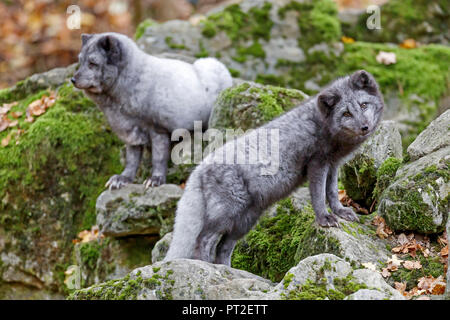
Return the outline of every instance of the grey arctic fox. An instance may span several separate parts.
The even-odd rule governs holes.
[[[308,180],[312,203],[318,225],[326,227],[339,227],[337,216],[351,222],[359,220],[352,209],[344,207],[338,199],[338,169],[343,160],[373,133],[381,119],[384,106],[383,97],[373,76],[362,69],[350,75],[336,80],[318,94],[300,105],[261,127],[226,144],[208,155],[191,174],[186,184],[185,191],[178,204],[175,221],[173,239],[165,259],[170,260],[181,258],[199,259],[213,263],[230,265],[231,254],[238,239],[242,237],[253,227],[264,210],[277,201],[287,196],[299,185]],[[238,144],[263,129],[269,130],[274,129],[279,131],[279,167],[277,173],[270,175],[260,175],[261,164],[222,164],[211,159],[216,155],[234,148],[234,144]],[[242,149],[247,157],[259,148],[253,144]],[[327,212],[327,200],[332,213]]]
[[[85,93],[94,101],[105,115],[112,129],[126,145],[126,165],[123,172],[112,176],[105,186],[115,189],[134,181],[141,158],[143,148],[151,146],[152,160],[152,177],[145,181],[146,186],[156,186],[165,183],[170,152],[170,135],[175,129],[182,128],[192,131],[194,127],[194,121],[202,121],[203,128],[206,128],[213,105],[220,92],[232,85],[232,78],[227,68],[215,58],[198,59],[192,64],[173,59],[165,59],[145,54],[129,37],[116,33],[82,34],[82,47],[79,57],[79,68],[71,80],[77,88],[84,89]]]

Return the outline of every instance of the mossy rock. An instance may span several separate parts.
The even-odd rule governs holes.
[[[0,148],[0,224],[1,252],[0,275],[4,283],[13,282],[30,290],[45,290],[63,293],[65,289],[63,283],[65,270],[70,263],[74,247],[72,241],[80,230],[90,228],[95,221],[95,202],[109,176],[121,169],[119,158],[119,142],[109,129],[102,114],[91,100],[87,99],[82,92],[74,89],[71,84],[66,82],[74,68],[58,69],[26,79],[12,88],[0,91],[0,103],[19,102],[10,112],[19,111],[23,113],[16,128],[10,128],[0,133],[0,140],[11,134],[10,144]],[[25,112],[28,105],[33,101],[49,94],[50,89],[56,91],[56,103],[31,123],[25,121]],[[18,126],[25,132],[17,136]]]
[[[244,131],[258,127],[296,106],[308,97],[301,91],[272,86],[265,86],[250,82],[246,82],[225,90],[220,94],[214,106],[209,122],[209,127],[219,129],[241,129]]]
[[[251,272],[274,281],[280,281],[288,270],[303,259],[317,254],[330,253],[343,258],[356,265],[368,262],[377,264],[381,261],[385,261],[389,256],[389,252],[386,248],[386,243],[377,237],[374,228],[369,223],[371,216],[364,224],[340,220],[341,228],[322,228],[315,223],[315,214],[310,204],[305,206],[300,210],[294,206],[295,202],[290,197],[279,202],[276,208],[276,213],[265,215],[255,227],[237,245],[232,256],[232,266],[241,269]]]
[[[198,260],[184,259],[179,259],[168,262],[157,262],[151,265],[133,270],[130,274],[120,279],[110,281],[74,292],[69,298],[75,300],[169,300],[191,299],[195,300],[259,299],[265,296],[268,291],[273,288],[274,284],[267,280],[247,272],[218,264],[213,264]]]
[[[144,266],[151,263],[151,249],[158,239],[157,235],[140,237],[106,238],[75,244],[75,265],[78,267],[77,272],[80,272],[79,286],[77,289],[83,288],[111,280],[123,278],[135,268]]]
[[[377,182],[377,171],[388,158],[402,159],[402,145],[400,133],[397,128],[397,124],[393,121],[382,121],[374,133],[352,156],[352,158],[343,165],[340,171],[340,179],[345,189],[348,196],[352,199],[369,208],[376,199],[374,192]]]
[[[450,153],[450,147],[446,147],[425,156],[415,161],[406,164],[397,171],[394,180],[382,193],[378,210],[380,214],[384,217],[389,226],[394,230],[405,230],[416,231],[422,233],[438,233],[443,231],[448,220],[449,210],[450,172],[449,168],[450,164],[448,157]]]
[[[450,12],[447,0],[391,0],[380,6],[380,18],[381,29],[369,29],[366,23],[368,19],[372,14],[362,11],[360,16],[356,23],[343,23],[342,29],[344,34],[359,40],[374,42],[387,42],[400,43],[407,39],[413,39],[422,43],[433,43],[448,44],[450,41]]]
[[[121,237],[133,235],[146,235],[163,236],[172,229],[176,205],[183,193],[183,189],[177,185],[169,184],[165,184],[158,187],[150,188],[146,189],[144,185],[129,184],[117,190],[106,190],[98,197],[96,205],[97,214],[97,218],[96,222],[99,227],[101,232],[106,236],[115,237]]]

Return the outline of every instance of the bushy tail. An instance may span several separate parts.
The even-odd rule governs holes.
[[[202,58],[195,61],[193,65],[201,81],[205,88],[208,88],[208,92],[211,99],[213,103],[221,91],[227,88],[232,86],[232,78],[230,73],[226,67],[221,62],[214,58]]]
[[[203,227],[205,215],[205,203],[203,193],[202,194],[201,182],[198,171],[195,169],[187,181],[184,193],[181,199],[179,200],[176,212],[173,236],[169,249],[164,260],[165,261],[181,258],[193,258],[197,238]]]

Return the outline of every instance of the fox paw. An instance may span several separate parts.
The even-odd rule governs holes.
[[[106,188],[109,188],[109,190],[115,189],[119,189],[124,186],[130,183],[132,183],[132,179],[128,177],[121,175],[113,175],[107,182],[105,185]]]
[[[343,207],[345,208],[338,209],[334,214],[345,220],[350,221],[359,221],[359,218],[351,208],[349,208]]]
[[[145,185],[145,188],[160,186],[160,185],[165,183],[165,179],[166,180],[164,176],[152,176],[152,177],[145,180],[143,184]]]
[[[316,215],[316,221],[320,226],[325,227],[340,227],[337,217],[331,214],[327,213],[326,214],[318,215]]]

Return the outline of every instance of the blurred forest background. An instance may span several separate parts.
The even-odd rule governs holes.
[[[77,61],[77,56],[81,46],[80,37],[81,33],[97,33],[110,31],[119,32],[130,36],[134,34],[137,25],[146,18],[150,18],[160,22],[175,19],[197,19],[215,7],[239,1],[233,0],[84,0],[77,1],[69,0],[59,0],[55,1],[45,0],[0,0],[0,89],[8,87],[34,73],[41,72],[57,67],[66,66]],[[81,10],[81,30],[70,30],[66,25],[68,15],[67,8],[75,3]],[[371,4],[381,4],[387,0],[336,0],[340,9],[355,8],[364,8]]]

